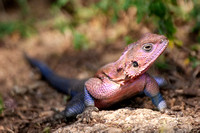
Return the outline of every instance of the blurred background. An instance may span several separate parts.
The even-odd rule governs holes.
[[[200,94],[200,0],[117,0],[113,1],[105,0],[24,0],[0,0],[0,95],[0,111],[1,115],[0,124],[0,130],[22,131],[37,130],[35,131],[50,130],[52,127],[45,128],[40,126],[32,128],[26,125],[41,116],[41,112],[48,112],[52,107],[63,108],[68,98],[50,89],[48,85],[38,81],[39,76],[34,74],[28,65],[23,59],[22,52],[25,51],[30,55],[47,63],[54,71],[63,76],[76,78],[80,79],[90,77],[104,64],[114,61],[119,58],[125,46],[137,40],[144,34],[149,32],[153,33],[162,34],[168,37],[169,41],[169,45],[166,51],[156,62],[149,72],[155,75],[161,75],[166,78],[169,83],[168,89],[163,92],[165,95],[170,108],[178,108],[186,111],[187,106],[190,110],[185,113],[191,114],[192,110],[200,106],[199,98]],[[190,100],[184,101],[188,96],[190,96]],[[185,107],[182,108],[184,102]],[[146,107],[147,105],[141,105]]]
[[[0,37],[2,42],[9,37],[20,39],[27,39],[36,36],[42,32],[53,31],[58,31],[67,37],[70,36],[70,40],[75,49],[86,49],[94,47],[100,43],[110,43],[114,42],[121,37],[125,42],[127,44],[131,42],[143,33],[149,32],[153,32],[166,35],[171,40],[170,47],[172,48],[176,45],[181,47],[184,44],[194,45],[194,43],[200,42],[200,34],[199,36],[200,23],[199,16],[200,18],[199,4],[198,0],[169,0],[165,1],[161,0],[152,0],[148,1],[142,0],[118,0],[114,2],[103,0],[90,0],[86,1],[80,0],[76,0],[72,1],[68,0],[45,0],[41,1],[25,0],[1,0],[0,5]]]

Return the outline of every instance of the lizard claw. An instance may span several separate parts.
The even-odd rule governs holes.
[[[183,112],[179,111],[181,112],[177,112],[170,109],[164,109],[160,111],[162,112],[161,113],[169,115],[174,115],[183,117],[181,116],[183,116]]]
[[[77,115],[77,117],[76,117],[80,123],[81,122],[86,123],[90,123],[91,122],[93,118],[92,117],[92,113],[93,111],[97,112],[100,110],[98,108],[93,106],[88,106],[90,107],[86,107],[85,111],[81,114]]]

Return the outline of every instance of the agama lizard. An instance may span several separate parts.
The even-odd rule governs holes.
[[[163,52],[167,48],[168,42],[166,36],[148,33],[143,36],[140,40],[127,46],[119,59],[116,61],[108,64],[99,69],[95,75],[91,78],[87,80],[83,80],[69,79],[61,77],[57,75],[43,63],[28,56],[25,56],[29,63],[34,67],[38,68],[46,81],[59,91],[66,94],[71,95],[72,99],[67,105],[67,106],[63,112],[64,117],[69,117],[76,116],[87,110],[97,107],[99,109],[107,108],[115,103],[128,98],[132,97],[137,94],[141,92],[150,97],[153,103],[158,109],[162,111],[166,108],[166,103],[159,91],[159,85],[163,84],[164,80],[161,78],[152,77],[148,74],[146,72],[148,69],[154,62]]]

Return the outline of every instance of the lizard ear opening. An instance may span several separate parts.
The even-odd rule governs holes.
[[[121,66],[120,68],[117,68],[117,72],[121,72],[122,70]]]
[[[139,65],[137,61],[133,61],[132,63],[133,67],[138,67]]]

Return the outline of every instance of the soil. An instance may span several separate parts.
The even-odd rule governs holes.
[[[69,125],[79,125],[83,123],[76,123],[77,118],[68,119],[67,122],[62,120],[56,121],[52,121],[48,120],[56,111],[60,111],[64,109],[70,97],[59,93],[41,79],[40,75],[27,64],[23,57],[23,51],[47,64],[57,73],[62,76],[67,77],[82,79],[90,77],[102,66],[119,58],[125,46],[123,36],[127,33],[131,34],[133,38],[137,39],[144,33],[152,30],[144,24],[132,24],[129,28],[134,30],[127,32],[123,30],[129,27],[122,27],[123,23],[127,23],[125,19],[113,26],[100,27],[98,26],[105,21],[97,18],[86,25],[90,27],[94,26],[96,28],[88,29],[80,26],[81,31],[87,30],[87,35],[92,38],[94,38],[92,34],[99,33],[92,42],[98,44],[86,50],[73,50],[72,35],[68,30],[63,34],[58,31],[47,28],[45,29],[40,29],[38,34],[26,39],[22,39],[18,33],[14,33],[10,36],[6,37],[0,41],[0,93],[2,97],[4,105],[4,109],[0,117],[0,132],[52,132]],[[188,35],[190,31],[186,32],[177,33],[178,39],[183,40],[183,47],[174,46],[167,49],[163,55],[168,65],[168,69],[160,69],[155,65],[152,66],[149,71],[152,75],[159,75],[165,77],[168,82],[167,86],[161,88],[161,92],[166,100],[169,109],[175,112],[182,112],[181,121],[181,125],[187,125],[189,122],[189,130],[184,130],[188,132],[200,132],[200,66],[193,68],[190,62],[189,63],[185,60],[188,55],[195,55],[199,60],[200,54],[200,50],[192,51],[189,44],[193,42],[193,38]],[[133,111],[126,114],[125,116],[137,114],[137,110],[149,114],[159,113],[148,98],[144,96],[137,96],[107,110],[109,114],[114,112],[118,112],[122,109],[129,107]],[[108,123],[109,127],[114,127],[111,131],[121,132],[125,131],[130,132],[130,130],[124,130],[131,127],[126,127],[113,124]],[[109,33],[116,40],[109,42],[103,41]],[[168,115],[165,117],[170,117],[170,123],[175,118],[179,117],[175,115]],[[104,112],[100,111],[98,117],[103,121]],[[189,28],[184,24],[177,27],[180,29]],[[151,115],[148,119],[155,119],[155,115]],[[102,131],[106,131],[103,126],[100,125]],[[92,124],[93,125],[101,123],[97,121]],[[133,131],[143,131],[141,130],[132,130]],[[161,116],[157,114],[158,119]],[[143,123],[138,124],[137,122],[138,127]],[[64,132],[69,130],[61,130]],[[140,119],[145,119],[147,118],[137,118]],[[183,126],[178,127],[181,129]]]

